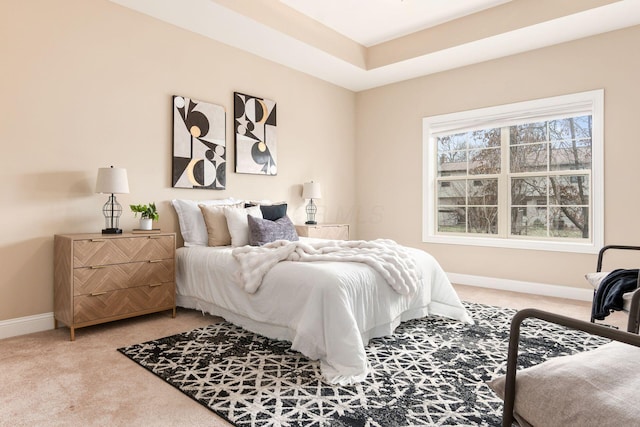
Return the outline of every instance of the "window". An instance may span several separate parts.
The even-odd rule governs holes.
[[[425,118],[423,122],[424,132],[424,186],[423,241],[430,242],[581,252],[597,252],[603,242],[603,173],[603,90],[588,92]]]

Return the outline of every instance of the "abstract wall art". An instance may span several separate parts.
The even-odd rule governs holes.
[[[277,147],[276,124],[276,105],[275,101],[270,100],[235,92],[234,97],[235,158],[235,172],[242,173],[268,175],[277,175]]]
[[[178,188],[212,189],[221,190],[225,189],[226,181],[226,135],[225,112],[224,107],[180,96],[173,96],[173,143],[172,186]]]

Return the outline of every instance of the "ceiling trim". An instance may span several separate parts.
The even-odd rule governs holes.
[[[322,50],[209,0],[109,0],[116,3],[193,32],[356,92],[426,75],[516,54],[640,24],[640,0],[625,0],[496,35],[377,68],[368,70],[336,57]]]

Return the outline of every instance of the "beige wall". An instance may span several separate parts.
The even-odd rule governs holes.
[[[422,117],[603,88],[605,93],[605,244],[640,244],[640,230],[637,219],[640,206],[636,185],[640,180],[638,127],[640,88],[638,83],[640,27],[632,28],[420,78],[358,93],[356,106],[357,116],[357,192],[362,211],[378,212],[358,219],[359,238],[389,237],[408,245],[422,248],[433,254],[447,272],[577,287],[586,287],[583,274],[595,268],[596,255],[421,243],[422,187]]]
[[[288,200],[291,214],[296,222],[304,221],[301,183],[313,179],[323,185],[319,220],[336,221],[340,207],[350,209],[354,192],[355,95],[349,91],[169,25],[104,0],[31,0],[0,2],[0,90],[1,192],[4,205],[0,212],[2,231],[0,238],[0,320],[51,312],[53,308],[53,234],[100,231],[104,224],[101,209],[107,197],[93,193],[98,168],[113,165],[127,168],[131,193],[117,197],[121,204],[158,202],[161,217],[160,225],[163,230],[176,230],[177,221],[168,201],[174,198],[195,199],[233,197],[251,199]],[[227,191],[171,189],[172,116],[171,97],[176,94],[222,105],[227,108]],[[274,177],[234,174],[233,165],[232,93],[236,91],[264,97],[277,101],[279,174]],[[123,229],[132,229],[137,223],[127,208],[120,223]]]
[[[263,198],[288,201],[294,222],[305,221],[299,184],[312,178],[324,185],[319,220],[350,223],[357,238],[387,237],[431,252],[448,272],[581,287],[583,273],[594,268],[595,256],[574,254],[428,244],[421,243],[422,117],[427,116],[600,88],[605,88],[605,242],[610,243],[637,243],[640,233],[635,226],[639,205],[634,193],[640,170],[636,165],[640,152],[635,125],[639,112],[640,87],[637,83],[639,31],[637,27],[362,92],[357,94],[142,15],[105,0],[31,0],[0,3],[0,97],[0,140],[2,145],[1,192],[5,204],[0,214],[3,230],[0,239],[0,320],[52,312],[53,234],[98,231],[104,226],[100,210],[107,197],[93,193],[97,168],[114,164],[128,169],[131,194],[118,196],[121,204],[158,202],[163,230],[178,230],[175,215],[168,201],[174,198]],[[227,107],[227,191],[171,189],[171,97],[174,93]],[[233,165],[232,92],[238,91],[277,100],[278,108],[279,175],[274,177],[234,174]],[[120,226],[129,230],[137,223],[126,209]]]

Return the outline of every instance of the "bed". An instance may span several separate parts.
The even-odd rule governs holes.
[[[380,272],[365,263],[328,261],[306,262],[283,261],[275,263],[261,278],[259,288],[248,291],[242,286],[239,263],[233,252],[246,246],[240,244],[211,246],[196,244],[189,238],[189,245],[177,249],[176,260],[177,305],[219,316],[248,330],[267,337],[291,342],[291,347],[313,360],[319,360],[322,374],[329,383],[346,385],[362,381],[369,372],[365,347],[370,339],[391,334],[400,322],[432,315],[439,315],[469,323],[473,322],[437,261],[425,251],[403,247],[403,254],[415,263],[419,279],[415,291],[404,295],[393,288]],[[312,244],[320,239],[300,238],[300,242]],[[234,235],[234,228],[229,221],[230,232]]]

